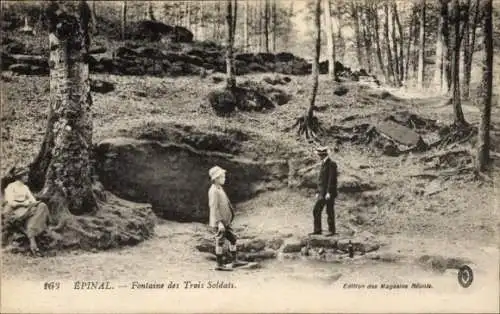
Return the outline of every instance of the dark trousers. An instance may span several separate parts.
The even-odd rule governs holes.
[[[335,199],[323,200],[325,199],[318,199],[315,204],[313,209],[314,225],[314,232],[322,232],[322,211],[326,204],[327,219],[329,230],[330,232],[335,233],[336,230],[335,225],[335,220],[334,205]]]

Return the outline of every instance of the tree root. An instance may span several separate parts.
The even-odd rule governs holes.
[[[321,124],[321,123],[317,117],[308,118],[308,116],[306,115],[296,119],[295,123],[289,128],[285,129],[285,131],[289,131],[298,127],[297,132],[297,136],[304,136],[307,141],[314,143],[319,143],[319,136],[326,133],[326,131]]]
[[[453,144],[462,144],[468,141],[476,135],[477,135],[477,128],[473,126],[468,124],[464,125],[456,125],[454,124],[447,128],[442,131],[442,138],[432,146],[442,149],[449,146]]]

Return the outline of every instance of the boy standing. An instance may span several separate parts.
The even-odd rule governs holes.
[[[215,248],[217,265],[215,270],[232,270],[233,266],[238,266],[243,263],[237,260],[237,253],[236,246],[237,238],[231,227],[234,216],[234,209],[223,188],[226,178],[226,170],[225,170],[218,166],[214,166],[209,170],[209,174],[212,184],[208,192],[209,205],[210,211],[209,224],[214,230],[216,234],[215,239]],[[230,242],[229,250],[231,255],[231,263],[226,265],[223,264],[223,246],[226,239]]]

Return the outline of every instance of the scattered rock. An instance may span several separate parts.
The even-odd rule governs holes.
[[[266,245],[268,247],[271,249],[275,250],[279,250],[284,243],[284,240],[281,238],[277,238],[275,239],[269,240]]]
[[[334,91],[334,94],[338,96],[342,96],[348,93],[348,88],[343,85],[340,85],[336,87]]]
[[[92,92],[103,93],[103,94],[108,93],[114,90],[115,88],[114,84],[106,81],[100,80],[91,80],[90,84],[91,90]]]
[[[297,239],[287,239],[281,248],[281,252],[284,253],[299,253],[304,245],[303,241],[301,241]]]

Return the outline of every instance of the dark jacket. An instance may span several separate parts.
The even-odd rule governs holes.
[[[318,179],[318,187],[317,185],[318,192],[321,198],[324,198],[328,192],[333,200],[337,195],[337,174],[338,176],[337,164],[329,158],[322,163]]]

